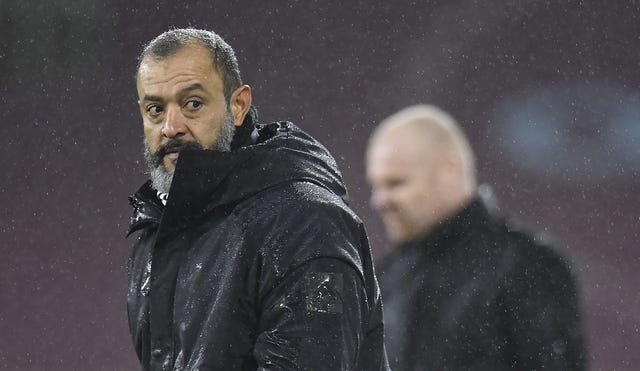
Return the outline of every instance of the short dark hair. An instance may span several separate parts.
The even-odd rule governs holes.
[[[220,73],[223,81],[223,93],[228,105],[232,92],[242,85],[242,82],[237,60],[233,48],[222,39],[219,35],[212,31],[189,28],[184,29],[172,29],[161,34],[147,44],[143,49],[138,59],[137,72],[138,74],[143,59],[148,57],[160,60],[170,56],[174,54],[184,47],[198,43],[207,48],[210,52],[214,68]]]

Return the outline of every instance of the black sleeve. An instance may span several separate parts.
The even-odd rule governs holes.
[[[363,318],[368,312],[366,294],[359,273],[349,264],[335,258],[318,258],[307,262],[290,273],[263,300],[259,323],[261,331],[257,338],[254,349],[254,355],[261,370],[350,370],[354,368],[358,354],[359,344],[364,336],[362,329]]]
[[[253,220],[249,225],[256,230],[247,234],[253,237],[253,242],[262,246],[251,271],[256,272],[256,279],[252,279],[258,286],[255,302],[258,327],[254,348],[254,359],[262,370],[336,370],[379,369],[386,359],[384,355],[380,294],[374,277],[366,233],[358,218],[339,198],[312,184],[297,184],[286,197],[270,198],[266,207],[271,212]]]
[[[584,337],[580,313],[578,292],[574,278],[564,261],[550,249],[544,249],[539,246],[533,246],[527,249],[519,263],[507,281],[507,288],[505,296],[505,311],[510,322],[511,336],[517,369],[538,370],[586,370],[587,364]]]

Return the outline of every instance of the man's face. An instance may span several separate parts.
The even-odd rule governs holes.
[[[402,243],[417,237],[437,221],[438,200],[440,189],[436,169],[436,160],[430,157],[418,141],[407,132],[393,132],[373,141],[368,149],[366,162],[367,172],[367,179],[372,189],[371,200],[371,205],[380,215],[385,225],[389,240],[395,243]]]
[[[187,45],[171,56],[158,60],[151,58],[144,59],[138,72],[137,85],[140,110],[143,120],[147,160],[152,171],[158,168],[170,177],[174,171],[181,149],[188,147],[224,150],[229,150],[234,124],[223,93],[223,84],[221,76],[214,67],[208,49],[198,45]]]

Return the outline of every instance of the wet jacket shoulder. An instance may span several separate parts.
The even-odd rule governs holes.
[[[181,153],[166,208],[159,205],[148,186],[143,187],[132,200],[135,210],[131,228],[140,231],[130,259],[128,300],[130,328],[143,369],[231,370],[262,369],[376,370],[385,368],[381,304],[366,235],[361,222],[345,203],[346,193],[334,160],[321,145],[290,123],[277,123],[259,127],[251,143],[228,153],[204,151]]]
[[[576,282],[567,260],[547,241],[507,223],[487,206],[487,202],[478,197],[459,213],[444,222],[418,240],[396,249],[379,269],[379,278],[385,305],[385,329],[390,366],[395,370],[440,370],[444,369],[467,370],[510,370],[515,369],[586,370],[586,355]]]

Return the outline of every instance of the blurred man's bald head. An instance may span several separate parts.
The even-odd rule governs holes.
[[[476,178],[475,160],[472,150],[466,137],[453,117],[444,111],[434,106],[426,105],[416,105],[404,109],[386,118],[375,130],[370,140],[370,147],[376,142],[402,137],[411,138],[411,142],[419,147],[426,159],[436,159],[445,152],[458,158],[463,173],[461,181],[467,183],[470,187],[475,188]]]
[[[406,108],[387,118],[376,128],[369,142],[367,150],[367,178],[372,187],[372,205],[381,215],[385,223],[390,239],[396,242],[403,242],[411,239],[431,228],[436,223],[454,213],[470,200],[476,188],[475,163],[473,154],[466,138],[456,122],[450,115],[433,106],[420,105]]]

